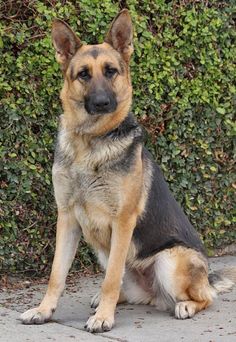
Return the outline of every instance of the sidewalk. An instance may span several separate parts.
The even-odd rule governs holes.
[[[45,291],[45,285],[38,285],[26,289],[7,292],[0,292],[0,342],[48,342],[52,341],[69,342],[77,341],[84,342],[177,342],[232,342],[236,341],[236,285],[233,291],[219,296],[211,307],[192,318],[187,320],[177,320],[168,313],[155,311],[155,308],[142,305],[118,305],[116,312],[116,324],[112,331],[106,333],[93,335],[84,331],[83,327],[88,317],[94,311],[90,307],[90,299],[97,291],[102,280],[101,276],[90,276],[79,279],[76,285],[68,287],[60,301],[58,308],[53,317],[53,322],[42,325],[22,325],[17,319],[20,313],[39,304]],[[224,256],[226,257],[214,258],[210,260],[211,269],[218,269],[233,265],[236,266],[236,256]]]

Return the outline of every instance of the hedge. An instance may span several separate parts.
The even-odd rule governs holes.
[[[22,1],[2,1],[0,11],[0,81],[1,135],[0,155],[1,159],[1,180],[0,272],[29,272],[39,274],[49,271],[54,250],[56,214],[51,178],[51,171],[58,118],[62,111],[58,93],[62,84],[62,76],[54,57],[50,34],[53,18],[61,18],[68,22],[79,34],[82,40],[88,43],[102,42],[109,24],[120,8],[126,7],[130,10],[135,28],[135,51],[131,65],[134,93],[133,112],[149,133],[147,145],[160,164],[174,194],[199,232],[210,254],[215,248],[235,241],[236,235],[233,214],[234,192],[235,188],[233,163],[234,159],[233,139],[236,131],[233,116],[235,109],[235,59],[236,53],[235,42],[236,32],[233,23],[233,15],[236,9],[235,0],[190,1],[138,0],[122,1],[100,0],[60,1]],[[75,267],[93,265],[94,259],[90,250],[83,241],[76,257]]]

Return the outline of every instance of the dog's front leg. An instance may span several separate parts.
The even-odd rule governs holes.
[[[59,209],[58,214],[57,226],[56,245],[56,249],[49,282],[46,294],[39,307],[31,309],[25,312],[19,317],[23,324],[41,324],[50,320],[51,317],[57,306],[58,300],[64,289],[66,277],[75,255],[78,244],[81,234],[81,230],[74,216],[74,214],[71,210],[61,211]]]
[[[125,263],[133,232],[133,230],[136,224],[136,214],[128,217],[124,215],[112,224],[112,229],[111,248],[105,277],[101,291],[101,299],[95,315],[91,316],[84,327],[90,332],[98,332],[109,331],[114,324],[114,314],[120,291],[121,284],[125,266]]]

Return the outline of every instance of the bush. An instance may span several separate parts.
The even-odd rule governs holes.
[[[133,111],[151,135],[147,145],[160,164],[175,196],[183,206],[191,221],[201,234],[208,251],[223,244],[233,242],[236,237],[232,212],[234,191],[233,178],[233,137],[236,131],[233,121],[235,106],[235,32],[233,24],[233,13],[236,9],[235,1],[165,1],[161,0],[99,1],[82,0],[78,1],[23,1],[6,1],[1,4],[0,41],[1,57],[0,61],[1,135],[0,155],[3,162],[1,166],[1,210],[0,271],[5,272],[46,272],[50,267],[54,245],[56,215],[51,178],[51,171],[58,116],[62,111],[59,99],[59,93],[62,83],[62,76],[54,57],[50,34],[52,20],[57,17],[64,19],[74,28],[87,43],[102,42],[109,24],[120,8],[129,7],[135,26],[135,52],[131,66],[134,90],[134,100]],[[93,263],[93,255],[83,242],[76,259],[78,267]]]

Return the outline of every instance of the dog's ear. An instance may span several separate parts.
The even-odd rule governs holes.
[[[72,57],[73,57],[76,52],[82,45],[81,41],[79,39],[68,25],[64,22],[61,20],[57,19],[53,22],[52,29],[52,39],[54,47],[56,51],[56,59],[61,65],[63,70],[66,70]]]
[[[117,50],[122,56],[124,60],[128,63],[131,55],[133,51],[133,34],[132,23],[130,15],[128,10],[127,9],[123,9],[115,18],[112,23],[110,28],[106,36],[105,41],[106,42],[113,46],[113,48]]]

